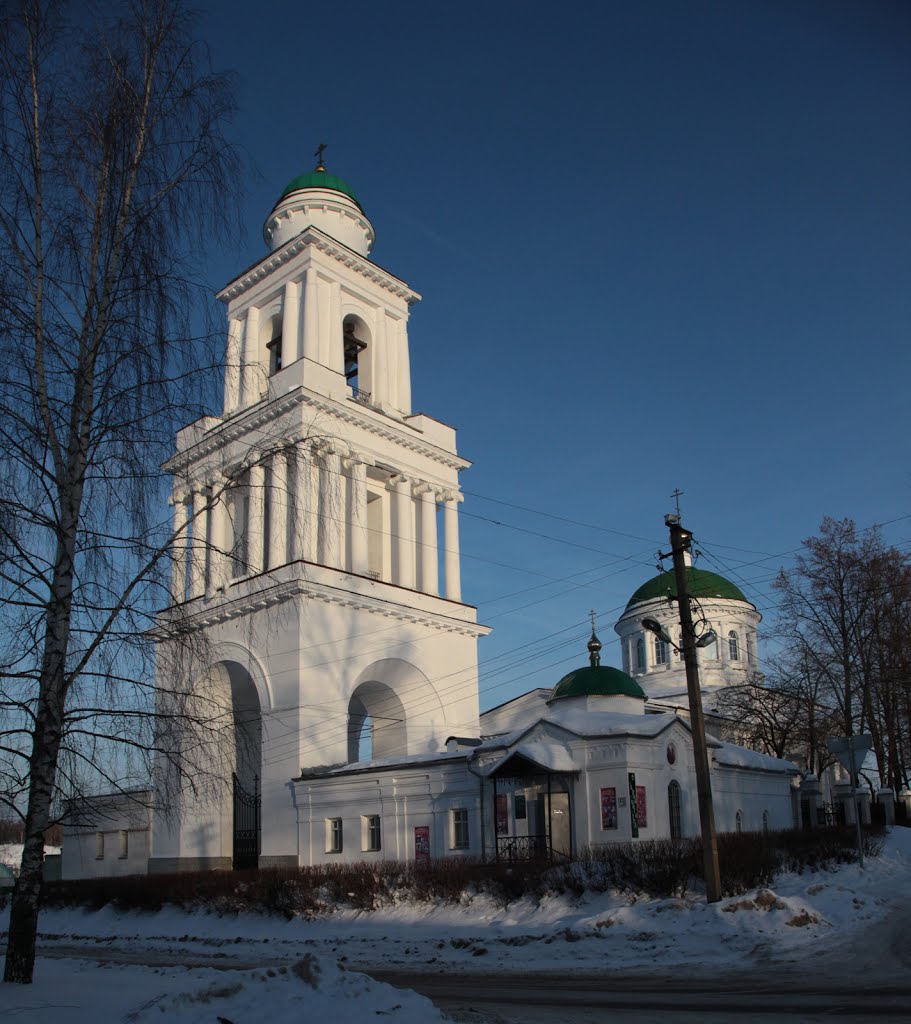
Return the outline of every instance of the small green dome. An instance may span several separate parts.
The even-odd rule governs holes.
[[[341,178],[326,171],[317,169],[297,176],[284,189],[279,200],[293,192],[305,189],[314,188],[337,191],[346,195],[356,203],[363,213],[362,208],[351,186]]]
[[[688,566],[686,569],[689,592],[693,598],[719,598],[749,603],[739,588],[731,582],[718,574]],[[677,596],[676,576],[673,570],[656,576],[637,589],[628,602],[627,609],[635,605],[658,599]]]
[[[627,696],[646,699],[646,695],[634,679],[620,670],[612,667],[596,665],[582,667],[569,673],[560,680],[554,688],[547,703],[564,698],[586,696]]]

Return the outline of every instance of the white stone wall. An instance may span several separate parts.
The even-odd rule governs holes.
[[[77,811],[64,826],[61,856],[61,878],[69,879],[120,876],[147,873],[150,850],[150,811],[151,791],[142,791],[132,795],[114,794],[79,800]]]

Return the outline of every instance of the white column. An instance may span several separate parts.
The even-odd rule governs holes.
[[[186,598],[186,579],[188,546],[187,539],[188,508],[184,494],[175,495],[173,503],[173,536],[172,549],[171,592],[172,604],[182,603]]]
[[[394,493],[393,559],[393,582],[404,587],[415,589],[415,565],[414,510],[410,480],[402,475],[395,475],[391,481]]]
[[[366,482],[366,464],[359,458],[353,455],[347,464],[350,470],[350,482],[348,519],[350,530],[351,571],[358,574],[365,575],[368,569],[367,499]]]
[[[312,484],[311,455],[309,449],[300,443],[289,450],[289,461],[294,461],[294,495],[290,515],[290,561],[309,560],[313,559],[313,546],[312,542],[314,501]]]
[[[228,493],[225,479],[220,477],[211,480],[210,531],[208,592],[212,594],[226,586],[230,573],[229,559],[232,540],[228,510]]]
[[[317,272],[315,267],[310,267],[305,271],[304,280],[302,350],[304,357],[316,362],[320,362],[319,337],[319,325],[317,291]]]
[[[402,413],[407,415],[411,413],[411,394],[410,361],[407,332],[407,324],[404,319],[398,321],[396,325],[397,329],[396,336],[398,360],[398,400],[397,407]]]
[[[430,484],[423,484],[416,488],[420,510],[420,588],[423,592],[436,596],[439,592],[436,491]]]
[[[368,350],[368,358],[371,362],[371,401],[375,406],[386,407],[389,403],[388,366],[388,346],[390,333],[387,329],[389,322],[385,312],[381,309],[376,317],[372,351]]]
[[[251,575],[261,572],[263,568],[263,550],[264,532],[263,528],[264,500],[264,468],[260,463],[250,466],[248,474],[248,508],[249,512],[247,525],[247,565],[246,572]]]
[[[244,329],[242,369],[242,395],[241,402],[244,407],[250,406],[259,400],[259,379],[260,375],[259,356],[259,310],[255,307],[250,307],[247,311]]]
[[[271,462],[271,491],[269,505],[269,548],[266,567],[272,569],[287,563],[287,520],[288,498],[287,476],[288,452],[279,449],[273,456]]]
[[[241,338],[243,327],[242,321],[233,316],[229,321],[224,376],[223,415],[228,416],[234,412],[238,407],[240,392],[241,364]]]
[[[340,456],[334,448],[328,447],[319,454],[322,461],[318,501],[319,511],[317,561],[321,564],[337,568],[341,568],[341,463]]]
[[[460,562],[458,522],[458,506],[461,496],[448,491],[444,497],[444,539],[445,553],[444,560],[445,582],[445,595],[448,600],[461,602]]]
[[[295,281],[288,281],[285,286],[282,313],[282,345],[283,365],[287,365],[301,358],[302,352],[302,344],[299,319],[300,307],[300,284]]]
[[[344,351],[343,328],[341,306],[341,287],[339,282],[333,281],[330,286],[330,319],[328,335],[329,352],[327,353],[326,364],[329,368],[344,375]]]
[[[194,517],[192,525],[192,547],[190,559],[189,586],[189,598],[194,599],[203,595],[205,584],[208,509],[206,490],[204,486],[196,486],[193,492],[193,509]]]

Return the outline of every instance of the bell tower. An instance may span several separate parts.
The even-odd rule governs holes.
[[[222,773],[226,782],[221,797],[185,807],[181,826],[162,829],[153,849],[152,868],[226,866],[237,826],[227,787],[233,773],[246,793],[258,788],[262,803],[261,864],[297,864],[297,825],[288,782],[302,773],[374,758],[402,758],[444,750],[449,735],[478,735],[477,638],[490,630],[477,624],[475,609],[462,603],[458,528],[459,474],[470,465],[457,454],[454,428],[412,408],[408,313],[421,296],[369,258],[376,234],[351,186],[324,168],[321,149],[317,167],[289,182],[263,225],[268,254],[229,283],[217,296],[227,307],[228,325],[222,414],[201,419],[180,431],[171,461],[175,529],[182,538],[173,554],[172,603],[205,638],[205,681],[234,708],[235,733]]]

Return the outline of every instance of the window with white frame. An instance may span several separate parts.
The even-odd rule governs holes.
[[[127,830],[119,830],[119,846],[118,855],[120,859],[125,859],[128,857],[129,849],[129,834]]]
[[[381,817],[378,815],[370,815],[362,817],[363,845],[364,851],[369,852],[381,851]]]
[[[104,859],[105,845],[104,839],[105,839],[103,832],[96,832],[95,837],[95,859],[99,860]]]
[[[740,646],[737,631],[731,630],[728,635],[729,655],[731,661],[736,661],[740,660]]]
[[[451,810],[452,846],[453,849],[468,849],[470,844],[469,835],[468,810],[465,807]]]
[[[341,853],[343,850],[343,822],[341,818],[330,818],[326,820],[326,853]]]
[[[668,660],[668,646],[666,642],[659,637],[656,636],[654,641],[655,647],[655,658],[656,664],[667,664]]]

